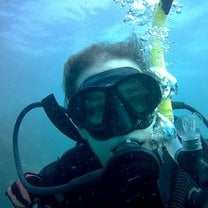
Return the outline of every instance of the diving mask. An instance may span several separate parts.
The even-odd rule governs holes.
[[[81,85],[78,91],[71,99],[68,106],[68,113],[74,123],[79,127],[84,128],[94,137],[99,140],[105,140],[118,135],[122,135],[137,129],[145,129],[152,123],[154,115],[154,111],[161,101],[161,91],[158,82],[151,75],[140,73],[137,69],[129,67],[121,67],[96,74],[85,80]]]

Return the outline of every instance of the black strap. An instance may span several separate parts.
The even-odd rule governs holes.
[[[201,113],[197,110],[191,106],[183,102],[173,101],[172,102],[172,106],[173,110],[181,109],[185,109],[191,112],[196,113],[199,115],[203,122],[206,126],[208,129],[208,121],[202,113]]]
[[[55,126],[64,134],[68,137],[75,141],[79,143],[83,142],[84,140],[79,133],[77,129],[70,118],[67,113],[67,110],[63,107],[60,106],[57,102],[53,94],[50,94],[50,95],[44,98],[41,102],[46,113],[48,117]]]

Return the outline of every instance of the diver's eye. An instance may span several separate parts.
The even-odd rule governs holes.
[[[97,92],[92,92],[87,94],[85,98],[84,109],[87,121],[94,124],[98,124],[102,123],[103,118],[104,114],[105,96],[104,92],[102,91],[95,91]]]
[[[150,104],[149,101],[150,101],[149,97],[150,97],[148,89],[145,88],[140,82],[140,81],[134,78],[130,78],[119,86],[119,88],[118,88],[120,92],[125,99],[137,112],[141,113],[145,112],[148,108]]]

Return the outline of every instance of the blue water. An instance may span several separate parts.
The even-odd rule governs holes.
[[[50,93],[54,93],[60,104],[63,104],[62,76],[63,66],[68,56],[73,53],[92,43],[102,41],[118,41],[124,39],[131,31],[131,26],[123,22],[124,10],[120,7],[112,0],[77,0],[72,2],[71,0],[54,1],[48,0],[0,0],[0,201],[1,207],[7,208],[12,207],[4,195],[6,187],[17,178],[12,151],[12,131],[15,120],[20,110],[25,106],[33,102],[39,101]],[[183,7],[181,14],[171,14],[168,24],[170,31],[169,40],[171,41],[170,48],[166,55],[166,59],[168,64],[168,70],[175,75],[179,83],[179,92],[175,99],[176,100],[184,101],[194,106],[206,116],[208,115],[208,107],[207,109],[208,97],[207,87],[208,79],[207,73],[208,51],[208,41],[207,43],[208,32],[207,28],[208,22],[207,14],[208,2],[205,0],[192,0],[182,2]],[[65,137],[53,127],[41,110],[36,110],[27,116],[23,123],[20,134],[21,157],[25,171],[33,171],[37,172],[50,161],[54,160],[66,150],[75,144]]]

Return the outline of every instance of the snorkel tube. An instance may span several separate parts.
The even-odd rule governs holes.
[[[161,34],[158,34],[152,38],[152,48],[150,51],[150,60],[153,68],[152,68],[157,75],[161,81],[167,78],[169,79],[170,73],[169,75],[166,69],[164,57],[164,50],[163,45],[164,45],[161,39],[162,38],[157,37]],[[156,9],[154,15],[152,26],[153,30],[155,29],[157,32],[165,30],[166,26],[167,14],[168,16],[173,0],[161,0]],[[159,107],[159,112],[166,117],[173,121],[173,116],[171,100],[170,96],[172,96],[173,95],[169,95],[164,97]],[[168,83],[172,85],[170,87],[176,83]],[[172,80],[169,80],[169,82],[172,82]],[[174,89],[169,89],[172,90]]]
[[[150,70],[151,72],[158,80],[161,86],[162,93],[163,95],[161,103],[158,108],[159,115],[160,119],[160,125],[162,128],[162,134],[164,134],[164,138],[162,142],[163,142],[167,149],[171,157],[175,160],[176,152],[182,149],[182,145],[177,137],[177,134],[173,123],[174,117],[172,107],[171,99],[177,92],[177,81],[166,69],[165,61],[164,56],[164,41],[161,36],[166,31],[166,25],[167,17],[169,13],[173,0],[161,0],[158,4],[154,13],[152,25],[153,34],[154,34],[151,38],[150,61],[152,66]]]
[[[153,30],[158,34],[152,37],[152,48],[150,51],[150,56],[152,67],[152,71],[159,80],[161,84],[163,92],[163,98],[158,110],[161,115],[161,124],[162,130],[166,137],[163,142],[165,145],[169,154],[195,181],[201,188],[208,189],[208,162],[204,159],[203,154],[200,135],[195,129],[191,130],[190,125],[191,121],[180,121],[180,128],[182,128],[183,136],[180,136],[182,143],[180,141],[178,137],[179,132],[177,132],[173,123],[174,122],[174,118],[171,99],[173,95],[177,94],[177,81],[171,74],[167,72],[165,65],[164,54],[164,49],[162,40],[160,37],[160,31],[165,30],[167,17],[169,13],[173,0],[160,0],[155,11],[152,26]]]

